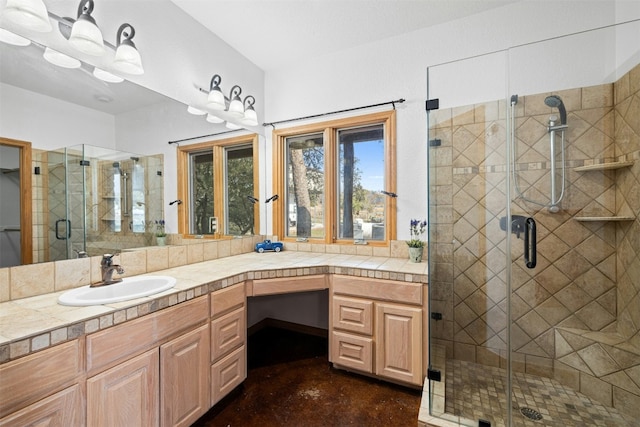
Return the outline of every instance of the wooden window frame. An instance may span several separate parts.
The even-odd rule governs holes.
[[[0,137],[0,144],[6,146],[14,147],[19,149],[20,177],[20,225],[21,265],[31,264],[33,261],[33,228],[32,195],[32,147],[30,142]]]
[[[378,124],[384,125],[385,190],[391,192],[396,193],[396,114],[395,110],[386,111],[287,128],[274,130],[272,134],[273,148],[273,193],[284,196],[286,192],[286,139],[294,136],[317,133],[323,133],[325,145],[325,191],[324,212],[326,232],[324,238],[307,238],[306,243],[329,244],[354,244],[353,239],[337,239],[337,219],[335,214],[337,207],[337,144],[336,139],[337,131],[341,129]],[[385,201],[386,223],[384,240],[367,240],[367,244],[373,246],[389,246],[391,241],[396,239],[397,232],[396,223],[397,215],[396,211],[397,203],[395,198],[386,196]],[[273,234],[282,241],[295,242],[298,238],[286,236],[286,207],[284,203],[285,197],[280,197],[281,202],[273,204],[272,226]]]
[[[211,149],[213,153],[214,171],[214,214],[218,219],[218,232],[210,235],[205,235],[201,238],[210,239],[224,239],[233,237],[222,232],[226,227],[225,210],[224,205],[225,201],[224,180],[224,150],[229,147],[251,145],[253,152],[253,167],[254,197],[258,198],[259,180],[259,161],[258,144],[259,138],[257,134],[250,134],[177,147],[177,166],[178,184],[177,189],[178,199],[182,201],[178,208],[178,232],[185,238],[197,238],[189,229],[189,209],[190,203],[189,180],[189,154],[200,152]],[[254,228],[259,235],[260,214],[258,204],[254,204]]]

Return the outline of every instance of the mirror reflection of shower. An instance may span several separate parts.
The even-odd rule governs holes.
[[[121,214],[124,218],[129,216],[128,196],[127,185],[129,178],[129,174],[121,168],[121,162],[114,162],[113,165],[114,169],[116,170],[114,174],[114,190],[117,196],[122,197]],[[115,180],[115,175],[119,175],[119,180]]]
[[[515,147],[516,143],[515,132],[515,107],[518,101],[518,96],[514,94],[511,98],[511,146],[513,168],[512,166],[514,187],[516,192],[519,197],[528,202],[541,206],[547,207],[550,213],[556,213],[560,211],[560,204],[565,194],[565,177],[566,173],[565,160],[565,132],[568,128],[567,121],[567,114],[565,106],[561,98],[557,95],[551,95],[546,97],[544,101],[545,105],[558,110],[559,117],[554,114],[550,115],[548,120],[547,131],[549,138],[550,191],[548,202],[544,201],[537,201],[527,197],[522,192],[518,184],[518,179],[516,171],[516,152]],[[558,168],[556,151],[558,151],[558,136],[560,139],[560,185],[558,190],[557,177]]]

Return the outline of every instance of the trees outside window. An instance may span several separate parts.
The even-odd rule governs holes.
[[[286,195],[279,205],[274,205],[274,234],[292,239],[323,243],[359,243],[386,244],[395,237],[395,200],[384,195],[382,191],[395,192],[395,113],[391,111],[305,126],[274,131],[274,178],[275,192]]]
[[[184,202],[178,207],[179,232],[186,236],[215,237],[253,234],[257,232],[258,216],[258,207],[252,203],[251,197],[257,197],[254,190],[258,188],[258,135],[249,135],[178,147],[178,198]]]

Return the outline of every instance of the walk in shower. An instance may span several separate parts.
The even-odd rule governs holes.
[[[123,249],[147,246],[155,244],[152,238],[156,229],[156,222],[163,220],[163,168],[161,156],[148,156],[87,145],[79,145],[50,151],[36,153],[33,158],[37,173],[43,179],[36,180],[38,187],[34,189],[34,230],[34,262],[54,261],[88,255],[92,256],[118,252]]]
[[[439,108],[428,111],[429,167],[429,411],[434,425],[445,421],[472,426],[640,426],[640,49],[640,20],[431,67],[428,71],[428,98],[439,100]]]

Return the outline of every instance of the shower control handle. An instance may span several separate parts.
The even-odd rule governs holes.
[[[70,238],[71,236],[71,224],[70,220],[66,219],[57,219],[55,225],[55,235],[57,240],[66,240]],[[60,230],[60,224],[64,222],[66,227],[65,231],[65,235],[61,235]]]
[[[534,219],[528,216],[524,222],[525,229],[524,232],[524,258],[525,264],[527,268],[531,269],[535,268],[537,261],[536,238],[536,223]]]

